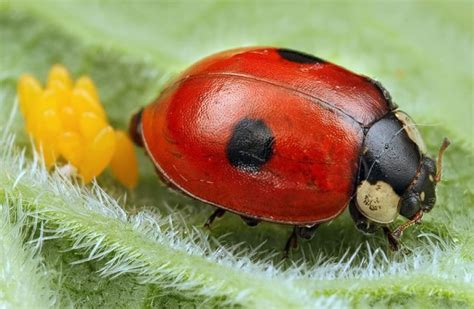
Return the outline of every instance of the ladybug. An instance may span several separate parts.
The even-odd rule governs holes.
[[[250,225],[256,225],[261,220],[293,225],[294,230],[286,245],[286,250],[296,245],[297,236],[309,239],[320,224],[334,219],[348,207],[357,229],[366,234],[373,234],[380,226],[384,230],[392,248],[396,249],[397,241],[406,227],[420,221],[423,213],[431,210],[436,202],[435,188],[441,177],[441,158],[449,142],[445,138],[436,162],[426,155],[425,145],[412,119],[394,104],[388,91],[377,81],[311,55],[289,49],[260,47],[252,47],[229,50],[212,55],[194,64],[166,88],[154,102],[144,108],[131,119],[130,133],[136,144],[144,147],[164,181],[189,196],[218,208],[207,221],[207,226],[227,211],[238,214]],[[400,214],[409,220],[391,232],[388,227]]]

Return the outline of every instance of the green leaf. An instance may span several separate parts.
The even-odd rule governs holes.
[[[98,306],[167,307],[205,305],[263,307],[387,305],[394,306],[474,306],[474,234],[470,224],[474,217],[473,110],[473,4],[469,2],[325,2],[307,1],[275,3],[242,1],[236,2],[207,1],[195,2],[36,1],[28,2],[1,1],[0,6],[0,184],[1,225],[0,248],[11,248],[0,252],[0,304],[27,306],[33,302],[40,306]],[[290,260],[281,262],[279,254],[290,232],[289,227],[266,223],[250,229],[236,215],[227,215],[208,231],[201,228],[212,208],[162,188],[147,157],[140,156],[140,186],[132,192],[126,192],[106,174],[99,179],[100,186],[84,188],[58,175],[49,176],[32,155],[20,115],[16,114],[7,125],[15,100],[16,81],[22,72],[34,73],[43,81],[50,66],[55,63],[64,63],[76,75],[89,73],[98,86],[101,98],[114,126],[125,128],[132,113],[155,98],[165,83],[181,70],[200,58],[217,51],[244,45],[278,45],[306,51],[380,80],[390,91],[396,102],[419,123],[431,154],[435,154],[444,136],[449,136],[453,143],[446,153],[443,181],[439,188],[437,205],[422,224],[406,232],[403,239],[405,252],[390,253],[382,235],[367,237],[357,233],[347,213],[320,228],[312,241],[303,243]],[[29,233],[17,232],[30,229],[41,249],[38,254],[31,247]],[[26,298],[12,297],[19,291],[31,291]],[[10,133],[17,135],[13,146]],[[26,156],[19,151],[27,148]]]

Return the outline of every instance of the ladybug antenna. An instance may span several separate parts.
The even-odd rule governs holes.
[[[450,141],[445,137],[439,151],[437,161],[436,168],[437,172],[435,178],[435,182],[437,183],[441,181],[442,169],[442,161],[443,155],[445,151],[450,144]]]

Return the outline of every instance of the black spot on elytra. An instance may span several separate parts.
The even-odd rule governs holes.
[[[233,129],[232,135],[228,143],[226,150],[227,157],[229,161],[233,166],[245,171],[256,172],[272,157],[273,151],[274,137],[272,132],[262,119],[252,119],[244,118],[237,123]]]
[[[297,51],[294,50],[281,48],[277,50],[278,54],[283,58],[289,61],[298,63],[307,64],[325,63],[326,61],[322,59],[315,56]]]

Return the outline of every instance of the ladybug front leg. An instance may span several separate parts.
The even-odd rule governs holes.
[[[352,218],[355,224],[357,229],[361,232],[367,235],[373,235],[376,231],[378,226],[369,220],[364,216],[360,213],[355,204],[354,200],[352,200],[349,206],[349,210]],[[399,247],[399,242],[392,232],[388,227],[384,226],[382,229],[388,240],[390,247],[393,251],[397,251]]]
[[[361,232],[367,235],[371,235],[375,233],[377,229],[377,225],[370,221],[358,210],[354,200],[351,200],[349,207],[349,211],[357,229]]]
[[[399,243],[398,239],[399,240],[404,230],[411,226],[415,224],[419,224],[423,215],[423,210],[419,210],[415,215],[413,215],[411,219],[404,223],[398,226],[394,231],[390,231],[387,227],[384,227],[384,232],[387,236],[390,246],[393,251],[397,251],[399,247],[398,245]]]
[[[389,243],[391,251],[398,251],[399,247],[399,242],[393,235],[392,231],[387,227],[383,227],[384,234],[385,234]]]

